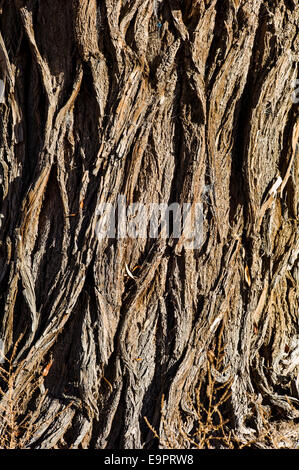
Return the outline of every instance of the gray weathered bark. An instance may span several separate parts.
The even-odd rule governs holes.
[[[220,410],[237,443],[261,439],[271,410],[271,429],[290,439],[282,445],[294,446],[299,405],[298,256],[298,142],[299,125],[292,84],[297,77],[298,43],[298,1],[288,0],[199,0],[116,0],[14,1],[2,0],[0,22],[0,77],[5,84],[4,103],[0,103],[1,241],[0,274],[1,332],[8,358],[22,332],[14,358],[13,400],[39,411],[24,447],[144,448],[158,445],[144,417],[162,439],[177,447],[197,446],[188,439],[198,426],[199,414],[195,411],[198,389],[203,404],[208,397],[207,377],[229,389],[230,395]],[[125,195],[128,203],[203,203],[203,243],[199,249],[185,249],[182,238],[135,239],[131,238],[98,240],[95,234],[98,204],[116,201],[119,194]],[[30,389],[38,380],[39,387],[31,398]],[[4,409],[9,398],[7,394],[1,397]],[[38,408],[39,393],[47,392]],[[128,276],[126,266],[135,276]]]

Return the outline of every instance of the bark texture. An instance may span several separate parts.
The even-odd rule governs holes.
[[[41,373],[40,390],[47,390],[27,447],[150,448],[159,443],[144,420],[144,415],[162,439],[170,429],[174,446],[193,446],[188,439],[183,445],[178,436],[196,429],[198,418],[193,406],[200,386],[203,403],[208,392],[204,384],[209,370],[216,384],[229,384],[230,394],[222,413],[229,420],[227,426],[244,442],[262,432],[269,409],[273,428],[287,434],[293,447],[298,440],[299,392],[298,263],[299,244],[298,231],[298,147],[299,123],[292,85],[298,74],[298,0],[127,0],[14,0],[0,1],[0,77],[5,84],[4,101],[0,106],[1,241],[0,246],[0,326],[7,356],[20,336],[14,362],[16,377],[13,394],[15,400],[24,395],[37,373]],[[133,238],[98,240],[95,234],[98,204],[116,201],[119,194],[125,194],[128,203],[203,202],[203,243],[199,249],[185,250],[182,238],[173,237],[141,240]],[[221,368],[213,368],[213,357],[222,357]]]

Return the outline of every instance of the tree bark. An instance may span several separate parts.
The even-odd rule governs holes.
[[[0,108],[1,242],[0,249],[0,327],[6,356],[10,358],[15,344],[13,398],[38,411],[26,446],[33,448],[139,448],[200,446],[198,437],[191,438],[202,417],[197,409],[209,401],[211,380],[218,388],[218,402],[221,397],[221,386],[230,392],[221,405],[221,416],[236,442],[256,441],[261,447],[268,444],[260,439],[265,429],[290,440],[282,445],[292,447],[298,437],[299,398],[298,259],[298,146],[299,123],[293,81],[297,79],[298,43],[298,0],[184,0],[113,0],[1,1],[0,24],[0,76],[5,88]],[[187,250],[183,236],[148,238],[119,237],[99,239],[96,235],[100,204],[117,202],[119,195],[124,195],[128,206],[136,201],[147,207],[152,203],[200,203],[203,210],[201,246]],[[215,439],[202,444],[216,447],[225,443]],[[47,393],[38,409],[38,392]],[[29,393],[38,379],[39,389]]]

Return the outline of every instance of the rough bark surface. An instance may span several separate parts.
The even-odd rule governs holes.
[[[299,122],[291,84],[297,77],[298,55],[298,1],[290,0],[133,0],[30,0],[0,1],[0,77],[6,86],[0,109],[1,240],[0,245],[0,326],[7,356],[22,332],[14,362],[16,378],[13,395],[17,401],[40,371],[40,389],[46,393],[27,446],[34,448],[147,448],[158,445],[143,416],[163,439],[167,428],[173,432],[173,446],[183,445],[175,438],[182,432],[191,433],[198,418],[191,404],[209,369],[218,384],[229,383],[230,395],[223,412],[229,418],[228,427],[243,442],[262,432],[266,413],[270,408],[272,427],[288,437],[293,447],[298,440],[299,393],[298,264],[299,243],[298,232],[298,148]],[[182,238],[133,239],[125,238],[99,240],[95,235],[98,204],[116,201],[119,194],[125,195],[128,203],[179,203],[200,201],[203,205],[203,243],[199,249],[185,250]],[[211,369],[211,358],[222,353],[222,369]]]

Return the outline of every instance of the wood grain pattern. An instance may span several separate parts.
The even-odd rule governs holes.
[[[0,330],[8,356],[21,333],[14,365],[18,373],[13,396],[20,397],[38,373],[47,393],[36,419],[37,424],[26,446],[34,448],[154,448],[157,444],[153,428],[165,443],[169,429],[173,447],[196,445],[180,439],[180,429],[189,434],[199,419],[193,407],[200,393],[201,400],[209,400],[209,376],[219,385],[229,384],[229,395],[220,408],[228,420],[227,428],[241,442],[263,435],[264,417],[271,406],[273,433],[282,432],[298,441],[293,421],[299,414],[298,249],[298,109],[292,101],[292,80],[297,78],[298,16],[293,1],[228,0],[163,2],[154,0],[127,2],[121,0],[45,2],[4,0],[0,14],[0,79],[5,79],[5,106],[0,103],[0,213],[4,215],[0,229]],[[193,250],[184,249],[184,237],[148,239],[123,238],[98,240],[95,233],[99,203],[115,203],[121,193],[131,203],[201,203],[203,209],[202,246]],[[220,355],[224,361],[219,369],[215,366]],[[19,136],[17,125],[22,125],[23,135]],[[261,440],[260,447],[270,445]]]

